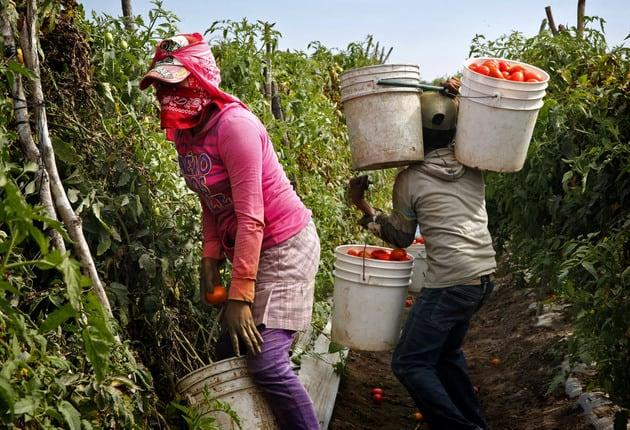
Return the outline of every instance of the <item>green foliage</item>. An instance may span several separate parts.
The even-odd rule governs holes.
[[[583,39],[576,38],[574,28],[555,37],[546,32],[528,39],[517,32],[491,42],[478,35],[473,41],[470,54],[499,56],[523,61],[541,67],[551,75],[544,107],[540,112],[524,169],[517,174],[488,176],[488,206],[495,236],[503,247],[511,251],[515,269],[528,270],[533,283],[554,287],[572,305],[577,318],[573,346],[575,356],[598,365],[601,385],[627,406],[630,402],[630,371],[627,365],[630,359],[630,239],[628,235],[630,220],[630,50],[624,46],[608,48],[603,32],[603,20],[591,18],[588,23],[601,23],[601,30],[588,28]]]
[[[150,422],[150,397],[144,391],[151,388],[150,376],[138,367],[127,345],[115,342],[112,325],[99,301],[89,288],[90,281],[81,274],[78,262],[56,249],[50,249],[43,227],[53,228],[66,236],[59,223],[45,216],[42,209],[29,205],[13,177],[26,184],[28,179],[23,176],[32,169],[6,163],[7,148],[3,146],[0,150],[0,264],[0,408],[0,424],[5,428],[65,428],[76,429],[106,426],[112,420],[133,428],[141,428]],[[115,382],[126,380],[124,389]],[[149,413],[138,414],[143,409]],[[92,412],[82,416],[82,411]]]
[[[174,383],[179,377],[209,362],[212,352],[210,334],[217,313],[199,304],[198,265],[200,254],[200,211],[197,197],[187,189],[180,176],[173,145],[164,138],[153,93],[139,91],[138,84],[151,59],[155,42],[176,33],[177,18],[156,1],[147,19],[137,16],[135,32],[126,31],[121,20],[105,15],[84,19],[81,8],[46,0],[40,9],[43,81],[50,132],[61,177],[72,206],[78,214],[117,321],[108,321],[71,256],[50,249],[46,227],[56,228],[67,238],[61,225],[45,217],[35,205],[38,195],[37,165],[23,165],[16,134],[10,130],[13,111],[6,84],[19,75],[29,75],[13,58],[0,60],[0,106],[0,138],[3,186],[4,219],[13,222],[0,227],[0,259],[4,260],[0,291],[7,299],[0,303],[0,354],[6,363],[0,373],[0,403],[2,424],[73,428],[157,427],[156,408],[163,416],[175,392]],[[331,50],[314,41],[305,52],[277,51],[280,35],[269,22],[216,22],[208,32],[223,75],[223,88],[244,100],[268,127],[281,163],[307,205],[312,209],[322,243],[322,264],[317,281],[316,328],[322,330],[330,308],[323,300],[331,293],[333,249],[339,244],[367,239],[356,227],[345,197],[345,186],[350,175],[349,150],[339,100],[339,75],[344,69],[373,64],[384,59],[385,51],[369,37],[365,42],[350,44],[346,50]],[[379,207],[386,207],[394,171],[374,175],[380,192],[372,198]],[[283,120],[273,118],[269,96],[264,94],[267,75],[276,82]],[[176,407],[195,426],[211,425],[191,411]],[[131,344],[142,365],[130,353]],[[113,324],[123,341],[116,341]]]

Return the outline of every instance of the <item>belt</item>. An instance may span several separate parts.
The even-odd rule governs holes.
[[[460,285],[465,285],[476,286],[483,285],[487,284],[491,282],[491,278],[490,275],[482,275],[484,276],[469,279],[461,283]]]

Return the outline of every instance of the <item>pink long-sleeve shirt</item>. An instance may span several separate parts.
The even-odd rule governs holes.
[[[200,196],[203,214],[203,256],[216,259],[229,258],[233,265],[231,286],[229,292],[230,299],[254,302],[254,287],[261,251],[283,242],[300,232],[310,221],[311,214],[294,191],[281,166],[265,128],[255,115],[237,103],[231,103],[212,116],[202,131],[194,135],[185,129],[175,134],[175,141],[181,171],[188,186]]]

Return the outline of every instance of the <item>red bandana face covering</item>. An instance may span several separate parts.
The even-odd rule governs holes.
[[[188,81],[189,86],[173,85],[159,85],[156,94],[160,104],[161,116],[161,127],[168,129],[188,129],[197,126],[201,119],[203,110],[212,103],[212,97],[201,87],[193,76],[189,76]]]

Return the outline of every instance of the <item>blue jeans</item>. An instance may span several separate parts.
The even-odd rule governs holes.
[[[461,285],[445,288],[423,289],[411,311],[402,332],[401,338],[394,352],[392,363],[393,372],[410,394],[432,430],[470,430],[487,429],[487,424],[481,412],[479,403],[468,375],[464,354],[461,348],[472,317],[491,293],[495,286],[489,281],[478,285]]]

